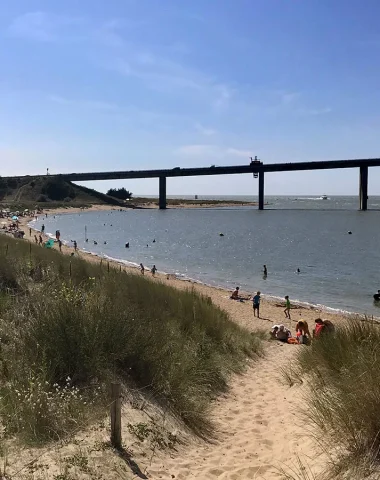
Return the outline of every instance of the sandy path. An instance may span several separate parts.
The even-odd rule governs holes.
[[[216,442],[208,443],[199,441],[183,448],[174,457],[159,456],[152,465],[147,467],[148,476],[152,479],[176,478],[177,480],[194,479],[200,480],[275,479],[285,478],[281,471],[282,467],[286,472],[297,471],[297,457],[301,458],[304,464],[315,474],[319,473],[326,464],[326,458],[318,454],[313,439],[297,415],[297,410],[302,401],[303,386],[290,387],[283,383],[279,368],[288,366],[293,361],[296,350],[300,346],[284,345],[272,341],[267,348],[265,357],[249,368],[245,374],[234,378],[229,393],[219,398],[213,407],[212,418],[216,427]]]

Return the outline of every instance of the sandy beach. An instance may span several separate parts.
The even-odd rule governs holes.
[[[215,401],[212,410],[212,417],[216,427],[216,439],[210,443],[193,438],[184,446],[178,447],[177,452],[157,452],[151,462],[143,452],[135,452],[135,458],[151,480],[168,478],[208,480],[217,479],[276,479],[285,478],[280,469],[295,469],[298,457],[315,473],[321,472],[327,460],[315,444],[307,426],[298,414],[306,387],[302,384],[290,387],[283,380],[281,369],[291,365],[297,350],[303,346],[283,344],[269,340],[265,345],[265,355],[257,362],[251,364],[245,373],[232,379],[230,391]],[[291,322],[284,317],[284,306],[263,298],[261,304],[260,319],[254,318],[251,301],[238,302],[230,299],[230,291],[156,274],[155,280],[180,289],[194,288],[199,293],[211,298],[212,302],[226,311],[234,321],[251,331],[259,329],[269,331],[273,324],[283,323],[293,331],[296,323],[301,318],[307,321],[312,329],[315,319],[321,316],[337,324],[347,320],[344,316],[301,307],[291,309]],[[30,237],[27,225],[31,218],[22,218],[20,224],[28,241],[34,241],[34,231]],[[47,211],[48,215],[78,212],[82,209],[59,209]],[[100,258],[83,252],[77,252],[79,256],[93,262],[100,262]],[[142,275],[136,268],[121,266],[122,269],[137,275]],[[108,210],[116,207],[95,206],[88,210]],[[62,246],[63,254],[72,254],[73,248]],[[122,435],[129,436],[126,430]]]

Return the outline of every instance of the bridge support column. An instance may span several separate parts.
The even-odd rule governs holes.
[[[260,171],[259,174],[258,183],[258,187],[259,205],[259,210],[263,210],[264,208],[264,171]]]
[[[162,176],[160,176],[159,179],[159,209],[166,209],[167,202],[166,199],[166,177]]]
[[[367,210],[368,198],[368,166],[360,166],[360,173],[359,192],[359,196],[360,210],[364,210],[363,211]]]

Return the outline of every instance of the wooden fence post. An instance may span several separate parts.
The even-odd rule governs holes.
[[[121,422],[121,383],[111,383],[111,397],[112,401],[111,406],[111,444],[117,449],[122,449]]]
[[[121,264],[119,270],[121,273],[122,269]]]
[[[30,259],[31,261],[32,251],[32,244],[33,243],[29,242],[30,246],[29,247]]]
[[[110,264],[111,263],[107,262],[107,270],[109,274],[110,272]]]
[[[70,260],[69,265],[69,275],[71,279],[72,273],[72,264]]]

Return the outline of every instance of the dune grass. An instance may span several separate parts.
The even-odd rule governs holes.
[[[0,412],[5,429],[10,434],[18,434],[29,440],[38,441],[60,438],[86,422],[90,414],[104,407],[106,393],[109,381],[116,378],[145,389],[199,434],[205,434],[210,426],[207,417],[211,399],[226,389],[229,376],[232,372],[241,372],[245,365],[247,357],[253,357],[260,352],[260,338],[242,329],[228,318],[227,314],[193,291],[180,291],[149,278],[122,272],[72,257],[18,240],[0,235]]]
[[[334,335],[327,335],[313,342],[312,347],[300,349],[295,367],[294,376],[307,379],[309,387],[306,399],[305,420],[314,424],[317,428],[320,443],[327,451],[336,453],[336,459],[331,470],[331,478],[364,478],[375,471],[379,474],[380,445],[380,326],[375,322],[359,320],[350,320],[345,326],[339,327]]]

